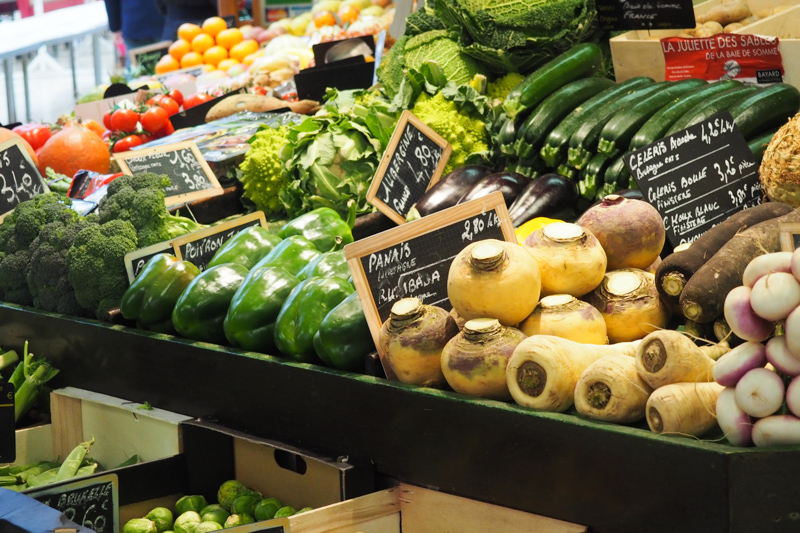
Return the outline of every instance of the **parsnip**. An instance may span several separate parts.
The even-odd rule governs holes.
[[[633,423],[644,417],[647,400],[652,392],[652,388],[640,377],[636,370],[635,360],[625,355],[610,355],[601,358],[590,365],[582,374],[575,389],[574,402],[578,412],[590,418],[617,423]]]
[[[582,344],[553,336],[545,335],[535,335],[524,340],[517,346],[509,361],[506,371],[506,378],[509,390],[514,400],[521,405],[541,410],[563,412],[573,404],[575,387],[581,375],[590,364],[607,355],[621,355],[633,357],[638,342],[629,342],[612,345],[594,345]]]
[[[661,330],[649,334],[644,338],[636,350],[635,359],[636,370],[647,383],[655,389],[672,383],[687,382],[706,382],[713,381],[712,371],[715,360],[730,350],[726,342],[705,347],[697,347],[692,340],[677,331],[669,330]]]
[[[716,426],[715,407],[718,398],[724,387],[711,381],[710,383],[676,383],[664,386],[654,391],[646,403],[646,416],[648,424],[651,430],[657,433],[665,433],[700,436]]]

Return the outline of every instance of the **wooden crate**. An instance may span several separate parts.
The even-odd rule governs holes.
[[[16,458],[14,462],[9,464],[20,465],[27,464],[38,461],[52,460],[54,456],[53,451],[52,432],[51,424],[42,424],[15,430],[16,452]]]
[[[665,78],[665,61],[661,46],[660,39],[679,35],[680,30],[660,30],[652,31],[641,30],[629,32],[610,39],[610,44],[615,75],[617,83],[638,76],[647,76],[662,82]],[[785,72],[784,81],[800,89],[800,3],[787,10],[771,16],[737,30],[735,34],[751,34],[780,37],[779,46]],[[791,3],[789,0],[747,0],[753,11],[772,8]],[[714,6],[722,3],[724,0],[712,0],[695,6],[695,15],[704,14]]]

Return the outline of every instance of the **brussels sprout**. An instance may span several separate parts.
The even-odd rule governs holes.
[[[157,533],[156,524],[151,520],[144,518],[138,518],[128,521],[123,528],[123,533]]]
[[[312,507],[306,507],[302,508],[295,513],[293,514],[299,514],[314,510],[314,508]]]
[[[219,505],[230,511],[231,505],[236,498],[240,496],[252,493],[252,491],[246,487],[241,482],[234,480],[230,480],[223,483],[219,488],[217,497]]]
[[[254,508],[254,516],[257,521],[271,520],[277,511],[282,507],[282,503],[275,498],[268,498],[260,501]]]
[[[196,527],[201,521],[200,515],[194,511],[188,511],[178,516],[174,523],[174,533],[195,533]]]
[[[207,533],[215,531],[222,530],[224,526],[214,521],[204,521],[197,525],[194,533]]]
[[[252,516],[254,513],[254,508],[259,501],[261,501],[261,497],[253,494],[246,494],[248,495],[239,496],[232,502],[230,512],[233,514],[247,514]]]
[[[200,495],[190,495],[181,498],[176,502],[175,509],[175,513],[180,516],[188,511],[198,512],[208,505],[206,499]]]
[[[203,522],[208,521],[218,522],[220,525],[224,524],[230,513],[221,506],[217,504],[213,504],[207,506],[200,511],[201,518]]]
[[[288,517],[293,515],[296,514],[296,510],[293,507],[289,506],[285,506],[281,508],[275,513],[274,519],[275,518]]]
[[[172,513],[169,509],[162,507],[158,507],[151,510],[145,517],[146,518],[155,522],[157,533],[162,533],[172,528],[174,522]]]
[[[253,517],[247,514],[243,514],[239,515],[237,514],[231,514],[225,522],[224,528],[228,528],[248,524],[256,522]]]

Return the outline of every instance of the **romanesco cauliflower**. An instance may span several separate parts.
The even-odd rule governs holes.
[[[470,115],[466,110],[460,110],[454,102],[446,99],[440,91],[434,97],[422,92],[411,110],[414,115],[448,141],[452,147],[452,152],[449,160],[444,170],[445,174],[456,168],[463,166],[466,159],[470,154],[489,150],[483,121]]]
[[[491,100],[498,99],[502,100],[518,85],[526,78],[521,74],[513,72],[509,72],[509,73],[487,84],[487,89],[486,96]]]
[[[288,182],[287,178],[281,163],[281,149],[287,144],[288,126],[282,126],[278,128],[268,127],[258,131],[250,142],[251,146],[240,166],[242,172],[241,179],[244,189],[243,196],[255,204],[256,209],[263,211],[267,215],[275,214],[284,210],[278,195],[281,187]]]

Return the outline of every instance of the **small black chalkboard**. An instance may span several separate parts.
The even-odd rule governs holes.
[[[10,463],[16,461],[15,409],[15,405],[14,386],[8,382],[0,381],[0,463]]]
[[[173,249],[170,241],[152,245],[129,253],[124,256],[124,261],[129,283],[132,283],[150,259],[160,253],[172,253]]]
[[[115,156],[123,172],[133,175],[144,172],[150,172],[168,175],[171,181],[171,185],[165,188],[166,200],[166,205],[171,206],[223,194],[222,188],[197,147],[193,140],[180,143],[172,144],[159,147],[122,153]]]
[[[366,197],[369,202],[397,223],[403,224],[408,211],[440,177],[448,161],[452,148],[448,142],[408,111],[404,111],[400,118],[382,159]]]
[[[693,241],[713,226],[725,220],[738,211],[760,204],[762,200],[762,190],[759,182],[758,169],[747,143],[728,112],[723,112],[704,121],[624,156],[625,163],[647,200],[662,215],[669,240],[675,246]]]
[[[216,252],[222,245],[235,235],[246,228],[260,225],[266,229],[265,215],[261,210],[248,215],[189,234],[172,241],[172,246],[174,253],[178,259],[188,261],[197,266],[201,271],[205,270]]]
[[[147,46],[130,49],[128,52],[132,66],[141,68],[145,72],[154,73],[156,65],[161,58],[169,53],[169,48],[173,41],[161,41]]]
[[[692,0],[597,0],[598,19],[602,29],[615,31],[638,30],[676,29],[694,28],[696,24]]]
[[[119,530],[118,518],[119,514],[118,479],[116,474],[106,474],[93,477],[44,486],[39,490],[29,490],[26,494],[44,504],[61,512],[71,521],[100,533],[112,533]]]
[[[485,197],[450,208],[348,245],[343,249],[376,346],[380,346],[379,333],[383,322],[389,317],[392,305],[401,298],[416,297],[426,304],[451,309],[447,294],[447,279],[451,262],[467,245],[480,240],[494,239],[517,243],[502,193],[496,192]]]
[[[12,139],[0,145],[0,221],[19,204],[43,193],[49,192],[47,185],[32,160],[26,148],[20,143],[19,139]]]

